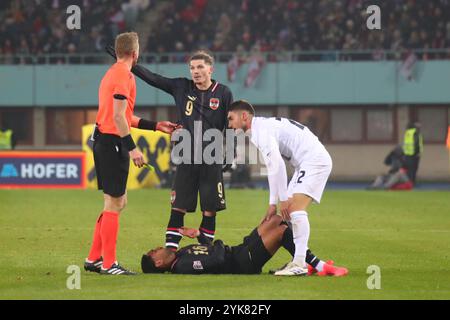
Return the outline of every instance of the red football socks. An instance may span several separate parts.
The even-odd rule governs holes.
[[[92,262],[96,261],[96,260],[100,259],[102,252],[102,241],[100,232],[103,215],[103,213],[102,213],[97,220],[95,227],[94,233],[93,240],[90,252],[88,256],[88,260]]]
[[[102,245],[103,265],[103,269],[109,269],[116,260],[116,245],[119,226],[119,213],[115,212],[110,212],[104,211],[101,224],[100,231]]]

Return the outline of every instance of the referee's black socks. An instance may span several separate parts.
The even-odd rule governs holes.
[[[184,213],[172,209],[171,212],[170,218],[166,231],[166,248],[168,248],[174,250],[178,250],[180,240],[182,239],[182,235],[179,233],[178,229],[184,226]]]

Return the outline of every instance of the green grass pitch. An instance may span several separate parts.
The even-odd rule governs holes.
[[[450,299],[450,197],[448,192],[400,192],[326,191],[321,205],[314,205],[309,209],[311,229],[310,247],[321,259],[333,259],[338,264],[349,268],[349,275],[343,278],[321,277],[294,277],[282,278],[269,275],[268,270],[286,263],[290,256],[282,248],[265,267],[262,275],[216,275],[186,276],[165,274],[161,275],[139,275],[135,277],[108,277],[81,271],[81,290],[69,290],[66,285],[68,265],[77,265],[81,267],[90,245],[95,220],[102,209],[102,193],[91,190],[0,190],[0,299]],[[118,246],[118,260],[127,267],[140,272],[140,256],[149,248],[162,244],[169,213],[170,192],[166,190],[129,191],[129,203],[121,218]],[[218,216],[216,237],[234,246],[257,225],[265,211],[268,195],[266,191],[254,190],[227,190],[227,210]],[[369,290],[367,267],[376,264],[381,269],[381,289]],[[186,216],[186,226],[198,227],[200,216],[199,212]],[[182,244],[192,243],[183,239]]]

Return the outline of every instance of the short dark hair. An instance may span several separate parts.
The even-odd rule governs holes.
[[[255,110],[253,106],[248,102],[244,100],[237,100],[239,101],[235,101],[229,106],[228,111],[245,111],[253,115],[255,115]]]
[[[156,266],[153,259],[149,256],[145,254],[144,254],[141,259],[141,266],[143,273],[163,273],[166,271],[156,267]]]
[[[213,65],[214,65],[214,59],[212,55],[213,54],[211,54],[205,50],[198,50],[191,55],[189,59],[189,63],[193,60],[204,60],[206,64]]]

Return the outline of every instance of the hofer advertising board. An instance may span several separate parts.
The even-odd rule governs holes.
[[[86,184],[85,163],[85,152],[36,152],[2,151],[0,154],[0,188],[84,188]]]

